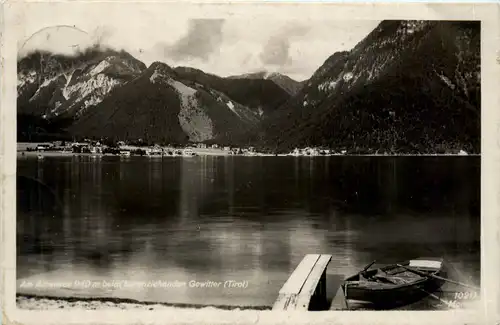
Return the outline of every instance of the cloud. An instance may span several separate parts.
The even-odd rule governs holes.
[[[172,45],[173,46],[164,46],[164,56],[175,61],[184,61],[188,59],[198,59],[203,61],[207,61],[213,53],[218,51],[223,40],[222,29],[224,22],[222,19],[194,19],[189,21],[188,30],[187,34]]]
[[[92,46],[93,42],[88,32],[72,25],[57,25],[40,28],[23,39],[18,40],[18,56],[22,57],[30,52],[38,50],[54,52],[53,53],[70,55],[74,54],[79,50]]]
[[[107,26],[99,26],[92,32],[91,37],[93,41],[93,44],[98,45],[103,45],[109,43],[112,38],[114,33],[111,27]]]
[[[19,6],[19,45],[21,52],[37,49],[41,49],[58,53],[71,54],[97,43],[117,49],[123,49],[148,65],[155,61],[161,61],[174,66],[189,66],[220,75],[235,75],[264,70],[288,74],[296,79],[308,78],[329,56],[337,51],[350,49],[378,25],[378,21],[354,20],[320,20],[307,18],[291,19],[271,17],[257,17],[251,14],[236,17],[220,16],[208,19],[189,11],[178,9],[174,6],[155,3],[138,5],[134,3],[126,5],[113,2],[91,4],[87,2],[68,3],[64,2],[45,3],[41,2],[28,2]]]
[[[288,39],[277,36],[272,36],[267,42],[263,50],[260,55],[260,58],[263,64],[268,65],[277,65],[281,66],[287,64],[290,58],[289,55],[290,43]]]
[[[290,53],[291,44],[295,39],[304,37],[310,30],[310,26],[300,25],[292,22],[290,25],[286,26],[276,34],[272,35],[265,44],[259,56],[261,61],[265,65],[282,66],[289,65],[292,60]]]

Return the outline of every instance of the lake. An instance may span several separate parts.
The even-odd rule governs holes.
[[[374,260],[378,263],[398,262],[420,256],[442,256],[456,266],[466,278],[478,285],[480,274],[480,157],[262,157],[214,156],[149,158],[145,157],[112,157],[69,156],[38,159],[34,157],[18,158],[17,270],[18,292],[57,296],[110,297],[183,304],[238,306],[272,306],[280,288],[306,253],[326,253],[334,255],[327,274],[352,275]],[[208,283],[233,281],[234,287],[206,287]],[[23,281],[42,282],[38,289],[22,287]],[[99,285],[63,286],[76,280]],[[140,286],[133,283],[164,283],[159,286]]]

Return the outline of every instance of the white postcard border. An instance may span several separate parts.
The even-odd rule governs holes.
[[[495,324],[499,322],[500,288],[499,281],[500,267],[499,212],[500,192],[499,188],[500,154],[500,56],[498,51],[500,47],[499,5],[489,4],[446,3],[442,4],[418,3],[356,3],[348,4],[322,3],[304,3],[222,2],[204,3],[185,2],[81,1],[36,2],[6,1],[2,5],[4,21],[0,52],[1,57],[0,140],[1,193],[0,198],[2,275],[1,279],[3,320],[6,324],[17,323],[25,324],[134,323],[155,323],[236,324],[247,323],[274,324],[278,323],[403,324],[464,324],[468,323]],[[210,308],[193,310],[177,309],[170,311],[139,312],[135,311],[80,311],[72,310],[50,311],[23,311],[15,308],[16,260],[15,247],[16,183],[16,69],[17,43],[23,34],[23,20],[22,10],[25,5],[53,6],[54,15],[63,14],[66,6],[101,6],[103,11],[126,7],[132,15],[140,6],[168,7],[169,15],[180,17],[199,18],[239,18],[257,16],[262,19],[306,20],[310,19],[367,20],[403,19],[444,20],[481,20],[481,70],[482,88],[481,111],[482,124],[481,201],[481,304],[477,310],[439,312],[435,311],[347,312],[316,312],[312,313],[263,311],[220,311]]]

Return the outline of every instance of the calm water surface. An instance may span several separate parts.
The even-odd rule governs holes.
[[[271,306],[280,288],[306,253],[328,253],[334,255],[327,274],[351,275],[375,259],[380,263],[390,263],[421,256],[443,256],[459,268],[463,275],[475,283],[479,283],[480,214],[479,209],[480,157],[370,157],[198,157],[188,158],[104,157],[68,156],[70,157],[18,158],[17,275],[18,282],[44,280],[50,283],[92,280],[102,283],[122,280],[183,282],[196,281],[247,281],[247,288],[192,288],[188,285],[178,288],[126,288],[118,285],[113,288],[52,288],[32,289],[18,287],[18,292],[60,296],[113,297],[176,303],[258,306]]]

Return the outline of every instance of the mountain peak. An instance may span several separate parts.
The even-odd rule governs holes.
[[[159,80],[163,80],[171,78],[176,76],[176,74],[175,70],[171,68],[168,64],[158,61],[154,61],[150,66],[147,73],[151,82],[154,83]]]
[[[227,79],[254,79],[268,80],[273,82],[280,87],[290,94],[295,95],[301,89],[302,83],[299,82],[289,77],[278,72],[272,72],[265,70],[260,71],[241,75],[231,76]]]
[[[66,75],[72,71],[100,64],[101,62],[106,61],[105,65],[115,67],[116,73],[120,74],[125,71],[128,73],[140,73],[146,69],[146,65],[127,52],[123,50],[118,51],[111,48],[105,48],[98,46],[94,46],[70,55],[41,50],[33,51],[23,56],[18,59],[18,70],[20,74],[27,73],[36,75],[41,78],[38,82],[42,83],[46,80],[57,77],[62,74]]]
[[[169,74],[175,74],[175,70],[167,64],[163,62],[159,61],[154,61],[148,68],[148,70],[153,71],[161,72]]]
[[[141,74],[146,68],[145,64],[135,58],[126,51],[119,51],[112,49],[95,46],[71,55],[58,54],[47,51],[35,51],[28,54],[18,61],[18,111],[25,114],[32,114],[36,116],[43,116],[49,119],[63,116],[72,118],[81,115],[91,107],[98,104],[114,89],[126,83]]]
[[[260,70],[262,71],[258,71],[245,74],[230,76],[227,78],[232,79],[270,79],[274,77],[278,77],[283,75],[277,72],[272,72],[265,70]]]

